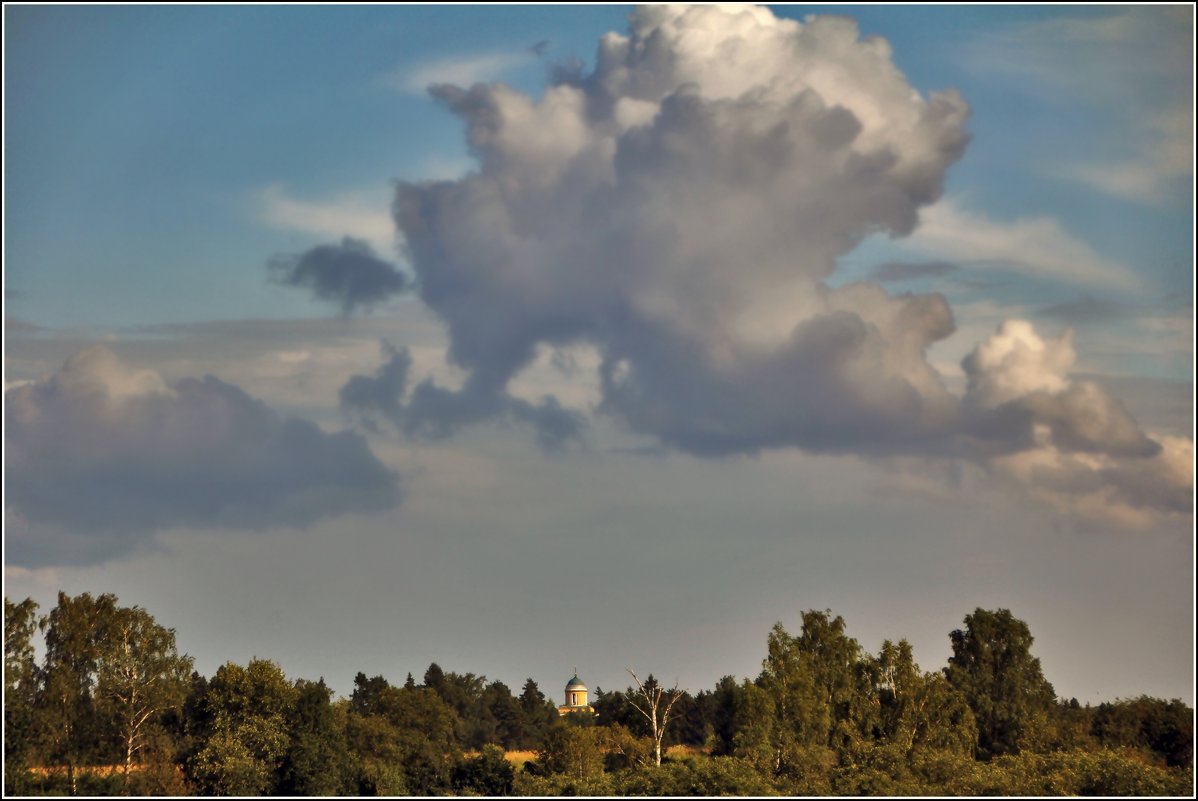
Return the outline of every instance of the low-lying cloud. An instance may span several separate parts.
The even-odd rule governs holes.
[[[257,529],[278,525],[304,526],[341,513],[387,509],[400,501],[396,474],[377,460],[360,435],[350,432],[326,433],[309,421],[282,417],[238,388],[214,377],[186,378],[169,387],[155,372],[127,367],[106,347],[97,345],[79,352],[50,377],[6,391],[6,516],[19,523],[6,534],[7,556],[11,563],[26,566],[91,563],[118,556],[151,539],[154,531],[174,526]]]

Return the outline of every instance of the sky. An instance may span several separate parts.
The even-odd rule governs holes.
[[[593,688],[626,688],[626,667],[697,692],[725,676],[756,677],[775,621],[797,634],[804,609],[831,609],[866,650],[906,637],[925,671],[944,667],[951,632],[976,608],[1007,608],[1029,624],[1046,675],[1061,696],[1091,703],[1145,694],[1194,702],[1193,8],[1189,6],[364,7],[4,6],[4,593],[52,608],[57,592],[111,592],[170,626],[202,672],[261,656],[347,695],[358,671],[398,683],[434,663],[519,686],[530,676],[554,699],[575,670]]]

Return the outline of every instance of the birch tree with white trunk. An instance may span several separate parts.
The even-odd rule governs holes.
[[[181,704],[185,696],[192,658],[177,654],[174,631],[160,626],[144,608],[134,607],[116,609],[108,628],[108,637],[97,664],[97,695],[117,723],[123,747],[124,786],[127,793],[132,767],[162,713]]]
[[[678,690],[677,683],[667,691],[649,677],[648,681],[642,682],[630,667],[627,671],[636,683],[639,699],[630,693],[627,701],[649,721],[654,744],[655,765],[660,766],[662,753],[662,742],[675,704],[686,692]]]

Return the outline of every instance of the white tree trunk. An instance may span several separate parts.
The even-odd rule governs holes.
[[[673,705],[684,693],[678,692],[677,684],[668,692],[657,685],[648,690],[631,669],[627,670],[636,683],[641,697],[644,701],[645,707],[643,708],[630,698],[629,703],[649,720],[653,737],[655,764],[660,767],[662,755],[662,743]]]

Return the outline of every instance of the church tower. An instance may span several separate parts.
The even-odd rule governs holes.
[[[594,712],[593,708],[588,703],[588,687],[578,678],[576,670],[574,675],[568,682],[565,688],[565,704],[558,707],[559,716],[577,712]]]

